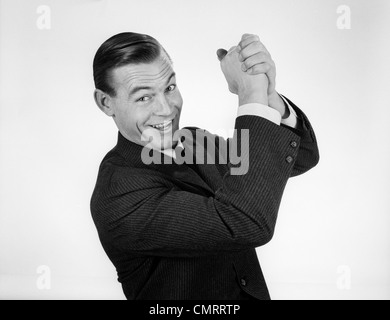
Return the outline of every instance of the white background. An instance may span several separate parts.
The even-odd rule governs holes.
[[[237,101],[228,91],[215,54],[218,48],[235,46],[243,33],[258,33],[275,59],[278,72],[278,91],[286,95],[305,111],[315,128],[321,152],[321,162],[317,168],[303,176],[290,180],[286,190],[274,239],[270,244],[257,250],[273,299],[390,299],[390,117],[389,74],[390,2],[386,0],[243,0],[237,1],[217,0],[132,0],[128,1],[100,0],[0,0],[0,283],[0,299],[124,299],[115,270],[103,251],[90,215],[89,202],[93,190],[100,161],[116,143],[117,131],[113,122],[97,109],[93,100],[92,61],[97,48],[109,37],[124,30],[150,34],[161,42],[173,58],[180,88],[185,99],[181,126],[198,126],[217,133],[233,128]],[[351,30],[339,30],[337,9],[341,4],[351,7],[352,21]],[[36,24],[40,16],[36,10],[42,4],[51,8],[51,30],[40,30]],[[51,290],[39,290],[40,275],[36,272],[39,266],[48,266],[51,272]]]

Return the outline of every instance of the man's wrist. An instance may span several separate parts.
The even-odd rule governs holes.
[[[274,109],[278,111],[281,115],[282,119],[286,119],[289,117],[290,113],[289,109],[286,105],[282,98],[280,96],[275,90],[274,93],[273,93],[268,96],[269,106]]]
[[[256,89],[255,90],[251,89],[252,90],[243,90],[238,93],[239,101],[239,106],[252,103],[257,103],[268,106],[268,97],[267,93],[262,90]]]

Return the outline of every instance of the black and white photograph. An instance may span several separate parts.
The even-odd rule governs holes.
[[[238,317],[247,305],[258,306],[266,300],[390,300],[390,41],[390,2],[386,0],[211,0],[0,0],[0,300],[121,300],[144,302],[142,313],[153,318]]]

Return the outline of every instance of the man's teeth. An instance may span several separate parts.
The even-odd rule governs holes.
[[[172,122],[173,121],[167,121],[161,124],[151,126],[155,128],[158,129],[164,129],[168,127]]]

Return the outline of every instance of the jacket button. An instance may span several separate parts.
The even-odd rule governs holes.
[[[246,285],[247,287],[247,281],[245,279],[241,279],[241,285],[245,287]]]
[[[286,158],[286,162],[289,164],[291,164],[294,160],[295,159],[291,156],[289,156]]]
[[[292,141],[290,144],[291,147],[295,149],[296,148],[298,147],[298,143],[296,141]]]

